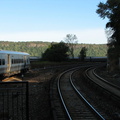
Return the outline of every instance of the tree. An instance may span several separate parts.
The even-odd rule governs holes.
[[[64,61],[68,59],[68,54],[67,53],[69,49],[67,45],[66,47],[66,44],[62,42],[58,43],[51,43],[51,46],[47,49],[46,50],[42,55],[42,59],[44,60],[53,61],[59,62]]]
[[[98,8],[96,12],[100,15],[100,17],[104,19],[105,18],[107,17],[109,20],[110,21],[106,24],[106,28],[109,29],[110,37],[109,35],[109,40],[111,41],[108,41],[114,45],[114,46],[119,45],[120,47],[120,0],[107,0],[107,2],[105,4],[100,2],[98,6]]]
[[[87,48],[86,47],[82,47],[81,51],[80,52],[79,59],[80,57],[81,61],[85,61],[84,60],[86,56]]]
[[[111,70],[112,71],[116,70],[117,69],[119,68],[115,66],[118,66],[119,62],[115,62],[118,61],[120,54],[120,0],[107,0],[107,2],[105,3],[100,2],[98,6],[98,9],[96,11],[100,16],[101,18],[105,19],[106,17],[110,20],[109,21],[106,25],[106,31],[108,39],[108,54],[107,52],[108,56],[109,62],[109,67]]]
[[[70,55],[71,55],[73,59],[74,57],[74,49],[78,41],[77,42],[77,38],[76,35],[71,34],[67,34],[65,40],[66,43],[69,48]]]

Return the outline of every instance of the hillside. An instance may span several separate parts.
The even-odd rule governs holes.
[[[32,56],[37,56],[41,57],[42,53],[44,53],[44,51],[48,48],[51,43],[47,42],[40,42],[42,41],[38,42],[39,41],[31,42],[10,42],[0,41],[0,49],[3,50],[8,50],[17,51],[26,52],[28,53]],[[78,58],[78,55],[82,47],[86,47],[88,50],[87,52],[87,56],[106,56],[107,50],[107,46],[104,44],[77,44],[75,48],[74,54],[76,58],[77,56]]]

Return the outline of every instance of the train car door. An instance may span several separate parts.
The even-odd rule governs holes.
[[[7,72],[10,72],[11,63],[10,54],[8,54],[7,57]]]

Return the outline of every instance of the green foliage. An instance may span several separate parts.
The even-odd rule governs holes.
[[[80,52],[83,47],[85,47],[87,50],[86,56],[92,56],[99,57],[106,56],[107,52],[107,46],[104,44],[78,44],[77,43],[76,48],[74,52],[75,57],[79,56]]]
[[[3,50],[8,50],[15,51],[26,52],[30,54],[32,56],[37,56],[41,57],[42,55],[46,50],[47,49],[51,47],[51,43],[47,42],[10,42],[0,41],[0,49]],[[79,54],[82,48],[82,47],[86,47],[88,51],[87,52],[86,56],[93,56],[97,57],[106,56],[107,52],[107,46],[104,44],[77,44],[74,50],[74,56],[77,57],[78,57]]]
[[[50,44],[51,43],[43,42],[8,42],[0,41],[0,49],[3,50],[8,50],[15,51],[26,52],[30,54],[32,56],[41,56],[48,47]]]
[[[68,57],[67,53],[69,49],[68,45],[67,47],[66,44],[62,42],[58,43],[54,44],[56,43],[52,43],[50,47],[47,49],[46,50],[43,54],[42,57],[43,60],[51,61],[62,62],[60,61],[65,61],[69,58]]]
[[[108,36],[109,43],[115,46],[116,48],[116,46],[120,46],[120,38],[119,40],[120,36],[120,0],[107,0],[107,2],[105,3],[100,2],[98,6],[98,8],[96,12],[100,15],[100,17],[104,19],[106,16],[109,20],[109,21],[106,25],[106,27],[108,30],[109,31]]]
[[[81,61],[85,61],[83,60],[85,59],[87,50],[86,47],[82,47],[82,49],[81,49],[79,57],[80,57]]]

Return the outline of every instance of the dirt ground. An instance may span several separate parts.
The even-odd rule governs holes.
[[[49,88],[52,77],[59,71],[55,69],[41,69],[43,70],[38,69],[34,69],[34,70],[29,71],[29,73],[25,74],[25,76],[23,80],[27,80],[29,83],[29,116],[30,120],[52,120],[52,116],[50,102],[49,92],[50,92]]]

